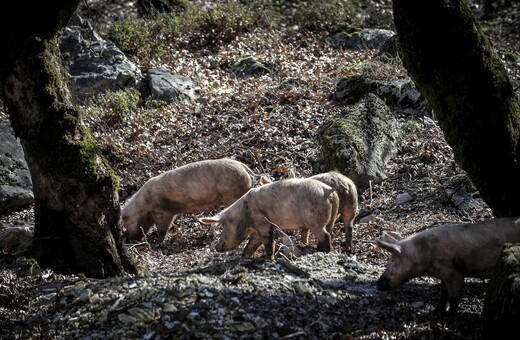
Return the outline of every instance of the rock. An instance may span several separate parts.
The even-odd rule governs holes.
[[[84,101],[91,96],[110,90],[119,90],[123,88],[135,86],[141,75],[140,69],[127,58],[111,41],[102,39],[94,30],[90,24],[79,16],[75,16],[64,30],[60,37],[60,48],[62,53],[64,66],[69,73],[71,80],[71,87],[75,95],[80,101]]]
[[[395,153],[398,136],[397,122],[383,101],[374,94],[369,93],[365,98],[356,105],[347,107],[341,117],[334,117],[327,120],[319,127],[317,135],[322,150],[318,162],[319,172],[325,172],[333,169],[339,171],[352,179],[361,193],[370,186],[370,181],[375,184],[379,183],[386,178],[385,165]]]
[[[443,184],[443,188],[455,207],[456,207],[462,210],[477,209],[481,209],[488,206],[479,196],[477,190],[473,185],[469,179],[464,173],[459,175],[453,176],[446,180]]]
[[[168,103],[185,100],[192,101],[196,99],[196,90],[198,90],[198,86],[194,82],[187,78],[171,74],[167,69],[161,68],[148,69],[147,81],[148,79],[148,84],[152,98],[158,100],[162,100]]]
[[[31,248],[33,236],[33,226],[24,225],[22,226],[8,226],[0,230],[0,250],[4,251],[4,252],[16,255],[22,254],[28,252]]]
[[[413,198],[410,194],[406,193],[401,193],[397,195],[395,202],[396,205],[398,206],[411,201]]]
[[[354,104],[360,100],[368,93],[373,93],[385,101],[386,104],[397,111],[407,113],[412,113],[416,116],[431,115],[431,106],[417,89],[410,78],[406,77],[400,78],[390,78],[378,79],[369,75],[356,75],[341,79],[337,82],[334,98],[337,102],[345,104]]]
[[[248,56],[241,59],[231,68],[231,72],[237,77],[242,79],[246,79],[255,76],[266,74],[272,72],[272,67],[265,62],[256,57],[252,56]]]
[[[382,29],[369,28],[352,33],[342,32],[335,34],[331,45],[336,48],[342,48],[357,51],[372,49],[381,49],[387,42],[396,35],[393,31]]]
[[[14,133],[8,121],[0,121],[0,212],[16,208],[22,208],[34,203],[34,197],[32,189],[32,182],[29,170],[25,159],[23,150],[19,141],[15,138]]]

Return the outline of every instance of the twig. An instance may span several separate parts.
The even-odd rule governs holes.
[[[128,249],[131,249],[142,245],[146,245],[149,250],[150,248],[150,244],[146,241],[142,242],[141,242],[133,244],[129,246],[128,245]]]
[[[150,250],[151,250],[151,246],[147,239],[146,234],[141,226],[140,228],[139,228],[143,237],[144,241],[142,242],[137,243],[132,245],[127,248],[130,249],[131,249],[138,246],[142,245],[146,245],[147,249]]]
[[[369,209],[373,208],[372,207],[372,201],[373,197],[372,194],[373,196],[372,189],[372,180],[369,180],[369,193],[370,197],[369,202]]]
[[[283,235],[289,239],[291,245],[292,253],[296,252],[295,251],[295,246],[292,240],[289,235],[286,234],[278,225],[271,221],[266,217],[264,217],[269,223],[277,228]]]
[[[305,278],[310,278],[310,274],[306,271],[294,265],[287,260],[280,258],[276,260],[276,264],[277,263],[281,265],[287,270],[292,273],[298,276]]]
[[[292,333],[282,337],[279,339],[290,339],[300,336],[305,336],[306,334],[306,332],[304,331],[297,331],[299,332]]]

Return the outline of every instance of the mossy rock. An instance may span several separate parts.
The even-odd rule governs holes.
[[[237,77],[242,79],[246,79],[251,77],[264,75],[272,72],[272,66],[265,62],[254,56],[247,56],[237,61],[233,67],[232,66],[231,72]]]
[[[352,179],[361,193],[370,186],[370,182],[379,183],[386,178],[384,168],[391,157],[395,154],[398,137],[397,121],[384,102],[374,94],[369,93],[365,98],[354,105],[346,107],[341,116],[330,118],[321,125],[317,134],[318,140],[321,146],[321,155],[319,161],[318,170],[323,172],[333,170],[339,171]]]

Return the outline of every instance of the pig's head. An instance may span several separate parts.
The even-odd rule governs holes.
[[[249,206],[247,200],[243,199],[238,201],[216,216],[204,218],[200,218],[199,221],[206,225],[217,224],[222,227],[222,233],[215,247],[218,252],[225,252],[237,248],[251,233],[249,226],[251,222]]]
[[[138,209],[130,202],[121,210],[121,217],[123,226],[127,231],[129,239],[134,240],[138,240],[142,238],[143,234],[140,228],[142,228],[145,233],[148,231],[153,224],[153,219],[151,213],[148,211],[143,211]]]
[[[389,234],[383,233],[382,238],[377,240],[376,241],[377,246],[391,253],[391,257],[384,272],[377,282],[377,288],[383,291],[396,289],[400,287],[409,280],[419,275],[418,271],[420,267],[419,262],[415,255],[414,247],[411,243],[404,241],[399,241]]]

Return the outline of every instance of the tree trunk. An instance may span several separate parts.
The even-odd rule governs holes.
[[[466,172],[473,183],[492,210],[495,216],[520,216],[520,104],[515,95],[503,63],[493,51],[490,43],[464,1],[456,0],[436,1],[394,0],[393,4],[395,25],[405,67],[418,88],[431,104],[448,143],[452,147],[456,161]]]
[[[110,166],[102,156],[92,136],[82,121],[81,112],[70,92],[68,75],[62,66],[56,35],[59,29],[65,26],[77,7],[79,0],[60,0],[51,2],[29,1],[15,4],[15,9],[4,8],[4,18],[0,22],[0,44],[4,52],[0,57],[0,94],[8,111],[14,131],[21,141],[32,177],[35,202],[35,229],[33,243],[34,256],[42,267],[49,267],[61,272],[81,272],[88,276],[100,278],[138,272],[138,268],[122,242],[122,230],[119,224],[120,212],[118,194],[118,180]]]

